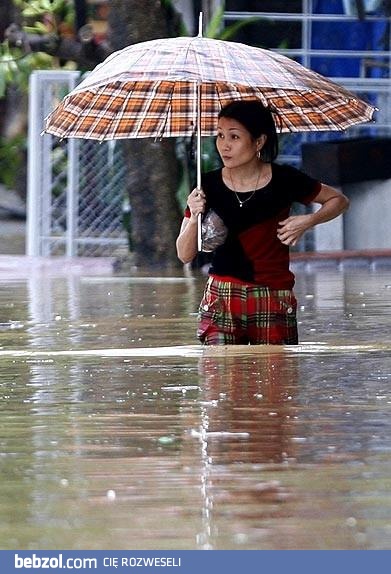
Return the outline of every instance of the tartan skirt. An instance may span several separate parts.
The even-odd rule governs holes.
[[[199,340],[206,345],[253,344],[292,345],[298,344],[297,322],[296,318],[297,302],[292,290],[274,290],[264,287],[224,281],[211,276],[207,282],[199,308],[198,318],[199,322],[197,333]]]

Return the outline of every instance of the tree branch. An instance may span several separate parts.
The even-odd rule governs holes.
[[[44,52],[50,55],[57,57],[62,60],[70,60],[76,62],[79,68],[91,69],[104,60],[113,50],[107,42],[96,42],[91,26],[87,25],[83,26],[78,32],[77,38],[63,37],[53,33],[41,35],[35,34],[28,34],[21,28],[17,24],[13,23],[6,30],[5,35],[10,45],[21,49],[25,54],[33,52]]]

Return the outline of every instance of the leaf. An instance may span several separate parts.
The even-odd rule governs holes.
[[[71,10],[64,16],[63,21],[64,23],[71,27],[74,25],[75,21],[75,15],[73,10]]]
[[[42,9],[31,5],[22,10],[22,15],[27,18],[36,17],[45,13],[45,10]]]
[[[14,59],[11,59],[7,61],[11,82],[13,79],[13,74],[17,73],[18,71],[18,67]]]
[[[22,9],[26,7],[28,3],[23,0],[14,0],[14,5],[19,8]]]
[[[7,84],[9,84],[16,83],[16,79],[17,73],[15,73],[15,70],[12,70],[10,66],[9,66],[7,71],[5,75],[5,80]],[[16,71],[17,72],[17,68]]]
[[[36,69],[46,69],[51,68],[53,63],[53,56],[50,55],[43,52],[37,52],[31,55],[28,63],[31,71],[31,68]]]
[[[205,33],[205,37],[212,38],[216,38],[218,35],[221,28],[223,22],[224,12],[224,7],[220,5],[215,11],[211,19],[206,28]]]
[[[34,27],[38,29],[40,33],[46,34],[47,32],[48,34],[48,29],[46,25],[42,22],[41,21],[38,21],[34,22]]]
[[[23,31],[29,34],[40,34],[42,33],[41,29],[35,26],[23,26]],[[45,30],[47,33],[46,27]]]
[[[262,17],[251,17],[244,20],[239,21],[225,28],[221,34],[219,35],[219,39],[226,40],[233,38],[240,29],[252,23],[262,20]]]
[[[38,2],[43,10],[44,11],[49,12],[53,12],[52,3],[50,0],[40,0],[40,2]]]
[[[4,73],[2,64],[0,61],[0,98],[2,98],[5,96],[7,84],[5,73]]]
[[[227,40],[233,38],[238,31],[242,28],[250,24],[258,21],[262,19],[261,17],[250,17],[244,20],[241,20],[222,29],[222,27],[224,16],[224,8],[225,7],[221,6],[216,9],[207,27],[204,35],[210,38],[214,38],[223,40]]]
[[[51,9],[53,13],[61,13],[67,8],[67,4],[65,0],[54,0],[52,4],[52,5]]]

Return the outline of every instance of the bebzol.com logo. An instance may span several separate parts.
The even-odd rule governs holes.
[[[34,553],[30,556],[20,556],[15,553],[15,569],[19,568],[44,569],[81,569],[90,568],[92,569],[97,568],[97,558],[70,558],[64,559],[62,554],[55,556],[47,557],[49,556],[39,556]]]

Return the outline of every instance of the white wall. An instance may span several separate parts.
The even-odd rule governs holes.
[[[391,179],[386,180],[377,180],[345,185],[343,191],[350,199],[350,207],[348,211],[344,216],[344,232],[345,238],[344,245],[345,249],[382,249],[387,248],[391,249]]]
[[[370,181],[344,185],[342,191],[350,198],[350,209],[343,215],[329,222],[314,227],[314,245],[316,251],[326,251],[374,249],[391,249],[391,179]],[[314,206],[314,210],[318,210],[319,206]]]
[[[315,251],[338,251],[344,249],[344,215],[341,215],[336,218],[328,222],[315,226],[314,231],[314,243]],[[314,205],[314,211],[316,211],[321,207],[318,205]]]

